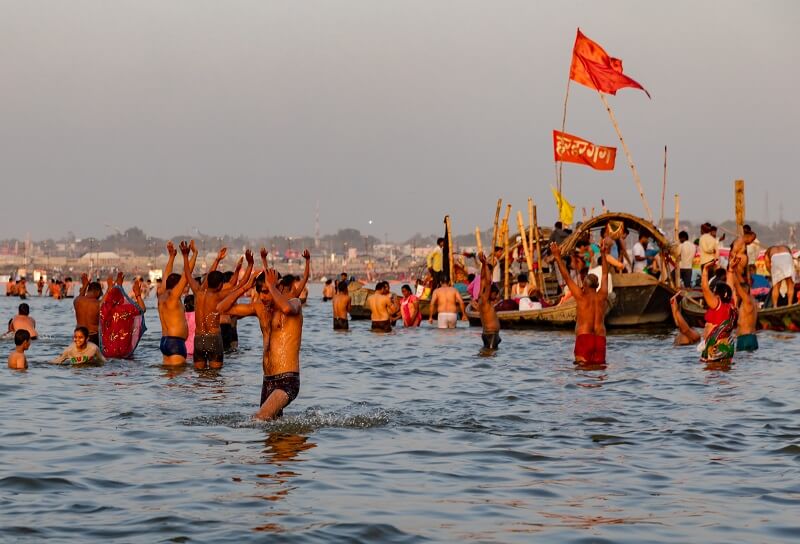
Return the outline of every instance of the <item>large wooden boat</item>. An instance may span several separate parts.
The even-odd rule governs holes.
[[[792,304],[794,305],[759,310],[757,316],[757,330],[763,330],[788,331],[800,332],[800,304]],[[706,309],[703,304],[701,299],[697,299],[686,297],[681,301],[681,310],[684,317],[689,325],[695,327],[702,327],[706,324],[704,317]]]
[[[670,275],[664,274],[659,278],[641,272],[637,273],[611,274],[611,283],[613,287],[614,301],[606,319],[607,327],[629,327],[644,326],[669,322],[671,318],[669,299],[677,292],[674,280]],[[561,251],[564,256],[576,249],[578,241],[594,231],[596,240],[600,238],[599,232],[611,221],[618,222],[631,231],[648,234],[659,248],[665,261],[671,249],[671,242],[651,223],[634,215],[617,212],[609,212],[587,220],[561,244]]]
[[[498,311],[497,315],[502,329],[549,328],[563,328],[574,327],[576,319],[576,305],[574,299],[560,305],[534,310],[522,310]],[[465,310],[471,326],[481,326],[480,316],[477,309],[471,305]]]

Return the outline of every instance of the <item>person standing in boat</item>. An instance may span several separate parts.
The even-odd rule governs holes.
[[[601,277],[598,290],[598,277],[592,274],[587,275],[581,287],[570,277],[562,260],[559,246],[554,243],[550,244],[550,249],[577,305],[576,324],[576,338],[574,351],[575,363],[581,365],[590,364],[601,365],[606,363],[606,331],[604,322],[608,297],[608,264],[606,256],[611,241],[606,239],[601,242],[600,250],[601,256]]]
[[[693,243],[689,241],[689,234],[685,231],[679,232],[679,265],[681,282],[686,290],[692,288],[693,266],[694,258],[696,251],[696,247]]]
[[[437,239],[437,245],[428,255],[426,259],[427,268],[433,279],[433,289],[435,290],[440,284],[443,278],[443,250],[445,239],[441,237]]]
[[[698,243],[700,254],[700,266],[702,270],[705,265],[712,261],[717,261],[719,257],[719,242],[711,233],[712,226],[707,222],[701,225],[701,234]]]
[[[632,253],[634,261],[633,268],[633,272],[644,272],[648,262],[647,254],[646,254],[649,237],[644,233],[640,233],[637,243],[634,245]]]
[[[786,289],[787,304],[791,306],[794,302],[795,289],[794,274],[794,263],[791,251],[789,247],[785,245],[776,245],[768,248],[765,255],[765,259],[767,270],[771,275],[772,279],[772,307],[777,308],[781,297],[781,286]]]

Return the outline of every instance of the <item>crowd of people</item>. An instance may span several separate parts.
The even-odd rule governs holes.
[[[538,270],[523,270],[524,259],[517,259],[518,272],[510,288],[501,284],[510,274],[514,259],[502,259],[504,248],[497,247],[488,255],[472,254],[480,268],[469,274],[462,263],[463,273],[452,278],[442,272],[442,238],[428,260],[427,278],[419,280],[414,290],[408,283],[401,286],[402,297],[391,294],[389,282],[379,281],[364,304],[370,313],[372,331],[389,333],[399,321],[406,327],[419,327],[423,321],[422,301],[427,302],[428,323],[442,329],[456,328],[459,319],[467,320],[466,297],[482,324],[483,353],[492,354],[501,344],[499,311],[507,309],[540,308],[574,299],[576,318],[574,360],[579,365],[604,365],[606,360],[606,319],[610,272],[677,273],[685,290],[694,287],[693,262],[699,250],[701,271],[698,283],[707,309],[703,331],[692,329],[682,315],[676,296],[671,301],[674,322],[678,329],[676,345],[698,344],[702,361],[730,361],[735,351],[757,350],[756,323],[760,303],[753,297],[755,234],[748,225],[733,243],[723,267],[714,227],[704,223],[697,243],[690,242],[687,232],[681,232],[675,259],[665,258],[666,252],[648,250],[649,236],[642,232],[630,252],[627,247],[628,230],[621,223],[609,222],[596,243],[589,237],[578,241],[573,252],[563,255],[560,244],[568,233],[557,222],[542,260],[558,277],[559,292],[549,297],[527,279]],[[249,317],[257,317],[263,340],[263,383],[257,418],[268,419],[280,416],[284,408],[296,398],[300,385],[300,348],[311,255],[304,251],[305,268],[303,276],[281,275],[268,266],[266,248],[261,248],[261,270],[256,271],[253,253],[248,249],[233,269],[224,273],[218,269],[228,252],[222,247],[207,273],[194,277],[197,253],[194,241],[167,244],[168,259],[161,279],[156,282],[157,305],[161,327],[160,351],[165,366],[184,365],[190,357],[196,370],[223,368],[225,353],[237,348],[237,321]],[[71,344],[51,362],[76,364],[106,361],[101,340],[101,306],[113,288],[124,291],[122,272],[115,279],[107,278],[105,294],[101,283],[82,274],[79,294],[73,299],[75,325]],[[771,305],[794,304],[794,265],[790,248],[780,245],[766,249],[766,265],[772,276]],[[8,334],[13,334],[15,348],[8,358],[9,368],[28,368],[25,353],[40,335],[27,303],[20,303],[17,315],[9,319]],[[342,272],[340,279],[325,281],[322,300],[332,304],[333,330],[347,330],[353,305],[349,287],[355,279]],[[130,293],[125,295],[142,314],[150,283],[135,277]],[[24,298],[27,292],[24,279],[15,282],[8,292]],[[179,252],[182,260],[182,273],[173,272]],[[37,281],[40,295],[44,296],[44,279]],[[503,291],[511,293],[505,301]]]

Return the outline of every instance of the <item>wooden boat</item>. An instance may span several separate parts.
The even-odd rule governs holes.
[[[767,330],[800,332],[800,303],[788,306],[764,309],[758,311],[756,326],[758,330]],[[705,323],[704,315],[706,310],[701,299],[697,299],[689,297],[685,297],[681,302],[681,310],[685,319],[690,326],[697,327],[703,327]]]
[[[352,320],[368,320],[371,316],[371,312],[366,305],[367,298],[376,291],[373,289],[367,288],[362,285],[355,285],[349,292],[351,299],[351,307],[350,316]],[[428,319],[430,316],[430,299],[419,300],[420,313],[423,319]],[[465,305],[468,305],[471,299],[468,297],[464,298]],[[402,296],[395,294],[398,300],[402,300]]]
[[[502,329],[549,328],[555,328],[574,327],[576,319],[576,305],[573,299],[561,305],[534,310],[522,310],[498,311],[497,315]],[[471,305],[467,307],[466,313],[471,326],[481,326],[480,316],[477,309]]]
[[[614,302],[606,318],[606,325],[612,327],[630,327],[652,325],[671,321],[671,312],[669,300],[677,291],[672,277],[666,274],[659,278],[640,272],[639,273],[611,274],[611,282],[613,286]],[[615,212],[609,212],[587,220],[561,244],[561,251],[564,256],[576,249],[579,240],[594,231],[600,231],[611,221],[619,222],[631,231],[643,232],[653,239],[660,249],[665,261],[671,250],[671,243],[654,225],[646,220],[630,214]]]

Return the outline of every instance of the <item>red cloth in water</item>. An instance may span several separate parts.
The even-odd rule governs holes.
[[[100,325],[101,347],[103,355],[108,358],[126,358],[132,355],[144,331],[143,313],[140,307],[128,298],[121,287],[114,286],[107,294],[101,306],[100,313]]]
[[[606,337],[593,334],[581,334],[576,337],[574,352],[576,359],[579,357],[584,360],[582,362],[597,364],[604,364],[606,359]]]
[[[720,301],[720,303],[718,307],[714,309],[708,309],[705,313],[704,318],[707,323],[715,325],[718,325],[729,319],[732,307],[732,304],[728,303],[724,303]]]

